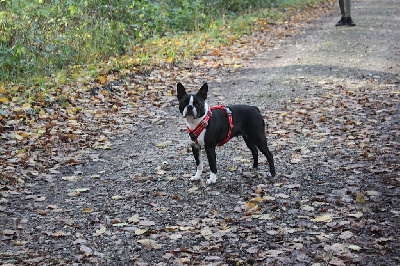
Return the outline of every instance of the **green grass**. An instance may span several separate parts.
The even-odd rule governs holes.
[[[162,0],[158,1],[140,0],[121,0],[117,1],[91,0],[0,0],[0,83],[27,83],[44,82],[46,76],[57,75],[68,72],[72,68],[79,69],[81,65],[95,64],[110,57],[126,54],[133,59],[125,60],[120,67],[132,64],[146,64],[158,59],[179,60],[202,50],[200,44],[206,42],[229,43],[226,36],[239,36],[250,31],[255,20],[267,16],[276,19],[289,7],[301,7],[326,0],[208,0]],[[269,12],[273,8],[276,12]]]

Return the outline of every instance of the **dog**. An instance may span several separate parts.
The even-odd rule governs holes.
[[[177,97],[179,101],[179,110],[186,122],[187,128],[190,138],[193,142],[192,146],[192,150],[196,163],[197,169],[196,174],[189,180],[199,180],[203,171],[203,164],[201,148],[205,148],[211,172],[206,184],[215,183],[217,178],[216,151],[216,146],[222,146],[230,139],[234,137],[242,136],[247,146],[251,151],[253,158],[253,168],[258,168],[258,152],[257,148],[265,155],[269,164],[271,176],[273,177],[276,175],[273,157],[267,146],[267,142],[265,132],[265,124],[262,116],[258,108],[254,106],[244,105],[219,106],[210,108],[206,102],[208,90],[208,84],[205,82],[196,94],[188,94],[182,83],[177,83]]]

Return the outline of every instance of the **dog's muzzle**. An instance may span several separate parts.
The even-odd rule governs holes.
[[[191,116],[193,116],[195,118],[197,114],[197,112],[194,106],[190,105],[186,106],[186,107],[183,113],[184,115],[184,117]]]

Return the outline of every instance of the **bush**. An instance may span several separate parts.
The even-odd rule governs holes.
[[[151,38],[158,38],[186,32],[207,30],[219,20],[227,21],[234,20],[237,15],[261,8],[265,8],[290,1],[317,1],[315,0],[244,0],[162,0],[158,1],[142,0],[121,0],[117,1],[95,0],[0,0],[0,82],[20,80],[26,78],[46,76],[72,65],[92,63],[110,56],[124,53],[131,47],[138,45]]]

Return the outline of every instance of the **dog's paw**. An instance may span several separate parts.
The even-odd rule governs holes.
[[[216,174],[212,173],[211,172],[210,177],[211,178],[207,179],[207,184],[211,184],[216,182]]]
[[[197,175],[193,176],[189,179],[192,181],[200,180],[201,178],[200,174],[199,176]]]
[[[201,175],[202,171],[198,170],[197,169],[196,175],[193,176],[189,179],[192,181],[200,180],[201,179]]]

